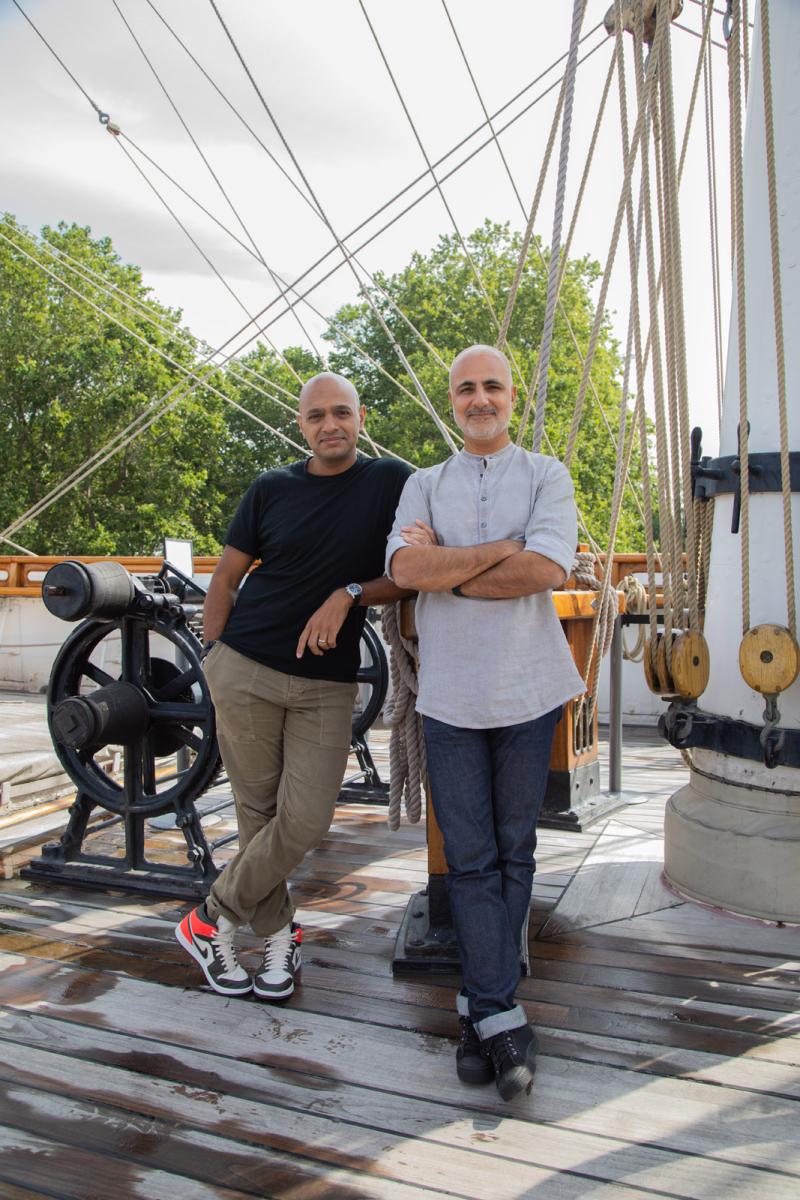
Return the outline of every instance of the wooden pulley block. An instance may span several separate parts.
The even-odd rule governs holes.
[[[673,643],[671,665],[671,674],[677,694],[686,699],[697,699],[707,688],[710,670],[710,659],[707,641],[702,634],[687,631],[680,634]]]
[[[739,647],[739,663],[741,675],[749,686],[760,693],[776,695],[791,686],[800,671],[800,647],[788,629],[780,625],[765,624],[751,628],[744,636]]]
[[[654,39],[656,27],[658,0],[641,0],[643,11],[643,40],[648,44]],[[635,29],[635,13],[637,5],[629,0],[624,0],[620,6],[623,32],[633,33]],[[611,36],[616,32],[616,5],[612,4],[605,15],[604,24],[607,33]],[[676,20],[683,10],[683,0],[672,0],[672,7],[671,20]]]
[[[643,664],[645,677],[648,688],[656,695],[662,695],[662,689],[653,664],[652,643],[652,639],[648,639],[645,644],[643,656]],[[658,634],[656,638],[656,654],[657,656],[659,643],[662,641],[662,635]]]
[[[667,660],[667,641],[666,634],[660,635],[656,658],[656,672],[659,684],[659,694],[671,696],[677,694],[676,689]],[[676,634],[671,635],[673,647],[674,646]]]

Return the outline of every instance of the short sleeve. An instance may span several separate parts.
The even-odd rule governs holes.
[[[248,489],[240,503],[225,535],[225,544],[255,558],[260,557],[260,531],[263,493],[265,485],[263,479],[259,477]]]
[[[525,549],[543,555],[563,568],[568,575],[571,571],[574,563],[577,543],[577,515],[574,498],[574,487],[568,471],[559,461],[552,459],[547,462],[547,468],[543,478],[536,491],[532,511],[525,530]]]
[[[388,578],[392,579],[391,570],[391,560],[397,550],[404,548],[408,545],[400,534],[400,529],[407,525],[412,525],[418,518],[431,525],[432,519],[429,502],[423,491],[421,473],[419,471],[408,478],[401,494],[391,531],[388,537],[385,564],[385,572]]]

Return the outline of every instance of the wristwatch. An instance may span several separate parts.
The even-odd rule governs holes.
[[[216,644],[216,639],[210,639],[204,643],[200,652],[200,658],[201,662],[205,660],[211,650]]]
[[[352,600],[353,606],[357,605],[362,595],[363,589],[361,585],[357,583],[349,583],[344,590],[348,593]]]

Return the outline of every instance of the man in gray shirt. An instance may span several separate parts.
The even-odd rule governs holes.
[[[545,791],[552,741],[563,703],[585,690],[554,609],[550,591],[564,584],[573,564],[577,538],[576,512],[570,475],[558,460],[525,451],[511,443],[508,428],[516,395],[507,358],[493,347],[477,345],[458,354],[451,367],[449,394],[456,422],[464,435],[464,450],[437,466],[418,471],[405,484],[387,547],[387,572],[399,586],[420,591],[415,608],[420,658],[418,710],[422,715],[433,804],[444,838],[450,900],[462,964],[463,986],[456,1002],[462,1025],[456,1072],[465,1083],[495,1081],[504,1100],[531,1088],[537,1039],[514,995],[520,978],[520,942],[531,899],[537,819]]]

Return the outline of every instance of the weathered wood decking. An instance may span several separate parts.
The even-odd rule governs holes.
[[[533,1094],[505,1106],[493,1089],[461,1086],[454,1073],[454,980],[391,978],[393,940],[408,894],[426,881],[423,828],[387,833],[381,810],[343,805],[326,843],[297,871],[295,893],[306,932],[302,985],[284,1007],[218,997],[197,987],[199,973],[173,940],[172,928],[186,906],[116,894],[33,886],[14,878],[0,885],[0,1196],[201,1200],[206,1197],[420,1198],[437,1194],[503,1200],[596,1197],[784,1198],[800,1196],[800,1042],[796,1009],[800,971],[800,931],[738,919],[683,902],[660,883],[659,839],[664,801],[685,775],[679,758],[652,735],[634,732],[625,755],[625,788],[649,796],[582,834],[542,832],[534,914],[534,975],[521,983],[521,997],[540,1032],[541,1054]],[[158,834],[163,849],[176,842],[176,834]]]

